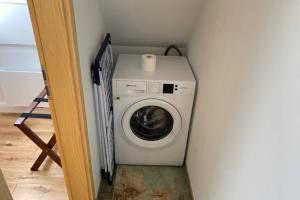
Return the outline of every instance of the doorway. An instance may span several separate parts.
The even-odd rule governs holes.
[[[0,166],[12,195],[15,200],[30,199],[59,199],[63,200],[68,199],[67,190],[64,179],[63,169],[48,156],[46,158],[37,169],[31,170],[32,166],[41,153],[43,151],[19,129],[13,125],[15,122],[44,88],[44,84],[41,66],[36,45],[27,3],[27,0],[12,0],[8,1],[0,0]],[[26,117],[26,125],[40,138],[46,143],[53,137],[54,129],[52,119],[39,118]],[[50,111],[48,103],[46,101],[39,104],[37,108],[33,111],[34,115],[38,113],[42,116],[50,115]],[[57,145],[53,146],[54,152],[58,153]]]

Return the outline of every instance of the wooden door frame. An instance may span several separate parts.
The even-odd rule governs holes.
[[[28,0],[28,5],[35,36],[40,61],[42,69],[46,77],[45,84],[49,89],[49,103],[59,150],[63,168],[64,176],[69,198],[73,200],[90,200],[95,199],[95,193],[93,185],[92,171],[89,150],[88,136],[84,105],[82,84],[80,67],[76,37],[72,0]]]

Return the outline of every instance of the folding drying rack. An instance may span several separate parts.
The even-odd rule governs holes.
[[[110,34],[107,34],[96,57],[95,61],[92,66],[92,77],[94,85],[94,93],[97,125],[98,137],[100,148],[100,160],[102,169],[102,173],[106,175],[109,183],[111,184],[112,182],[114,171],[114,147],[113,124],[113,114],[112,107],[113,109],[112,88],[112,77],[114,68],[113,63],[113,58],[111,44],[111,39]]]

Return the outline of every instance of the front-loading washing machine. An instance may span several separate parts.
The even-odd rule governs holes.
[[[184,161],[194,97],[196,82],[194,76],[186,58],[182,56],[157,56],[157,68],[155,72],[146,72],[141,67],[141,56],[121,54],[118,59],[113,77],[113,101],[114,123],[115,157],[116,164],[151,165],[174,165],[181,166]]]

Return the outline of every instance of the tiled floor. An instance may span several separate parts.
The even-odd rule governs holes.
[[[192,199],[187,176],[185,168],[179,167],[151,166],[139,166],[117,165],[116,175],[113,186],[108,186],[105,180],[102,180],[102,186],[100,192],[99,199],[104,200],[172,200],[190,200]]]

